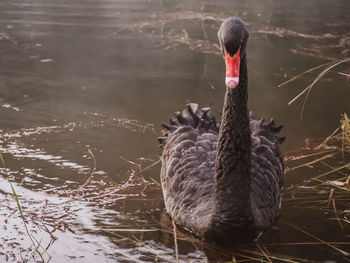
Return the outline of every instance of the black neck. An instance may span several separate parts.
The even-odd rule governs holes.
[[[246,55],[241,60],[239,85],[234,88],[227,88],[225,98],[221,123],[218,142],[215,169],[215,203],[216,210],[214,214],[213,221],[221,222],[224,221],[229,224],[233,224],[238,226],[242,224],[242,226],[251,221],[250,185],[251,157],[251,136],[248,106],[248,77],[247,72]]]

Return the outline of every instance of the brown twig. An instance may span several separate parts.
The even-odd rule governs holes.
[[[333,170],[336,169],[336,168],[322,161],[320,163],[329,168]],[[345,176],[347,176],[347,174],[343,172],[339,171],[336,172]]]
[[[307,235],[317,240],[323,244],[335,250],[345,256],[350,256],[350,252],[349,254],[348,252],[338,248],[331,244],[325,241],[324,241],[310,233],[304,230],[293,224],[289,223],[285,221],[282,221],[286,224]]]
[[[342,72],[338,72],[338,74],[348,77],[350,77],[350,74],[347,74]]]
[[[269,257],[257,242],[256,244],[259,249],[263,254],[264,256],[268,261],[268,262],[272,263],[271,259]]]
[[[309,154],[307,154],[299,156],[291,156],[284,159],[287,161],[294,161],[303,159],[315,156],[324,154],[329,153],[335,151],[333,150],[328,150],[326,151],[321,151]]]
[[[339,60],[335,63],[327,67],[319,74],[318,75],[310,85],[301,92],[288,103],[288,105],[291,105],[293,103],[299,98],[306,92],[307,92],[306,96],[304,100],[300,116],[300,119],[302,119],[306,103],[307,100],[312,89],[317,82],[333,68],[339,65],[340,64],[350,61],[350,58],[348,58],[341,60],[339,62]]]
[[[94,167],[89,177],[86,181],[82,186],[82,188],[85,188],[91,181],[96,170],[96,160],[94,155],[90,148],[89,147],[88,151],[93,160],[94,164]]]
[[[135,165],[137,168],[139,170],[131,175],[134,176],[140,175],[142,178],[144,184],[145,184],[143,188],[140,193],[141,196],[146,196],[144,193],[148,186],[151,182],[147,180],[143,177],[143,172],[151,168],[159,163],[160,163],[160,159],[156,161],[155,161],[144,168],[142,168],[143,160],[151,161],[148,159],[141,158],[140,162],[138,163],[131,161],[127,159],[122,156],[120,156],[121,159],[129,163],[130,164]],[[151,181],[155,182],[156,185],[159,186],[159,183],[157,182],[152,178],[151,177]]]
[[[312,68],[301,73],[282,83],[277,86],[280,87],[281,87],[297,79],[303,75],[305,74],[313,71],[324,66],[326,66],[333,63],[333,61],[329,62],[328,62]]]
[[[177,235],[177,229],[174,221],[172,219],[173,228],[174,244],[175,248],[175,252],[176,262],[179,262],[178,248]]]
[[[330,191],[328,199],[327,208],[329,208],[331,200],[333,199],[334,190],[333,187]]]
[[[38,241],[33,234],[31,234],[32,238],[37,242],[37,246],[36,249],[40,248],[39,247],[44,251],[40,253],[43,254],[41,255],[47,254],[49,258],[53,258],[52,257],[48,251],[40,244],[42,243]]]
[[[158,160],[153,163],[152,163],[141,170],[142,173],[149,169],[153,167],[161,162],[160,158],[159,160]]]
[[[320,245],[324,243],[320,242],[285,242],[283,243],[268,243],[263,245],[268,246],[295,246],[312,245]],[[350,245],[350,242],[327,242],[328,244],[335,245]]]
[[[322,157],[317,159],[303,164],[290,168],[289,167],[289,171],[295,170],[306,166],[309,166],[316,163],[329,158],[334,156],[334,153],[330,154],[323,156]]]
[[[142,169],[140,169],[140,164],[143,164],[141,163],[139,163],[139,164],[131,161],[127,159],[122,156],[120,156],[121,159],[125,161],[138,167],[139,171],[133,175],[137,175],[141,174],[142,176],[142,173],[151,168],[159,163],[160,163],[161,160],[160,159],[156,161],[155,161],[144,168]]]
[[[337,133],[340,128],[340,126],[334,130],[322,143],[314,148],[314,150],[320,150],[329,140],[333,138],[333,136]]]
[[[335,202],[334,198],[333,197],[332,201],[334,212],[339,225],[341,229],[344,229],[343,225],[342,225],[337,213]]]

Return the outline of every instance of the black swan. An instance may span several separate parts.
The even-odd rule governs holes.
[[[230,17],[223,22],[218,32],[218,36],[222,53],[226,63],[226,91],[220,128],[218,128],[209,108],[199,109],[197,104],[190,103],[182,113],[176,112],[176,118],[170,120],[170,124],[162,124],[166,131],[165,136],[159,138],[163,152],[161,159],[162,163],[161,172],[161,182],[166,210],[176,224],[181,227],[188,230],[202,239],[217,243],[243,243],[257,239],[262,232],[273,224],[280,214],[283,187],[284,183],[284,170],[282,156],[278,146],[284,139],[275,135],[283,126],[276,127],[273,121],[267,122],[263,119],[258,120],[253,118],[249,112],[247,104],[248,96],[248,84],[246,50],[249,35],[241,19],[236,17]]]

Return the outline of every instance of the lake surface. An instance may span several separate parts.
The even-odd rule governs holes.
[[[246,22],[250,35],[248,46],[249,106],[256,116],[272,118],[286,126],[281,133],[288,138],[281,148],[285,155],[302,147],[308,138],[326,138],[338,127],[341,113],[350,112],[350,63],[344,63],[332,69],[313,88],[306,103],[302,120],[300,117],[304,96],[288,107],[288,103],[314,80],[324,67],[303,75],[298,79],[280,87],[278,85],[298,74],[322,64],[350,57],[350,0],[265,1],[125,0],[23,0],[2,0],[0,6],[0,149],[7,167],[0,170],[0,261],[16,262],[41,260],[30,240],[37,244],[45,261],[56,262],[187,262],[271,262],[347,262],[350,251],[349,221],[341,224],[336,219],[327,201],[330,189],[326,187],[317,192],[290,190],[293,185],[302,185],[309,178],[330,169],[325,167],[313,169],[309,166],[286,173],[286,190],[281,219],[255,243],[230,249],[213,247],[177,230],[177,242],[174,242],[173,225],[164,212],[161,189],[158,184],[160,167],[157,136],[161,134],[160,125],[188,102],[198,102],[202,107],[210,105],[218,117],[222,106],[224,91],[224,62],[219,53],[216,32],[223,19],[233,15],[240,16]],[[348,195],[338,195],[337,209],[345,211],[341,218],[350,218],[348,204],[350,199]],[[26,231],[8,182],[12,182],[21,204],[30,236]],[[326,203],[312,208],[308,203],[323,199]],[[334,165],[343,161],[333,158]]]

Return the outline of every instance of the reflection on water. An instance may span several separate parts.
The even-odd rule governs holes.
[[[199,241],[179,229],[175,230],[169,218],[164,212],[161,190],[159,184],[159,150],[156,139],[160,126],[174,111],[179,110],[189,101],[212,106],[216,113],[220,112],[224,92],[223,83],[224,64],[218,50],[216,32],[223,18],[233,15],[241,16],[247,24],[250,34],[248,51],[249,69],[250,107],[258,116],[273,117],[285,125],[283,135],[288,137],[282,148],[286,153],[303,145],[306,138],[327,137],[339,124],[340,112],[350,112],[349,95],[349,63],[342,64],[327,73],[314,87],[306,104],[303,121],[299,117],[303,97],[288,107],[287,103],[312,82],[322,68],[311,71],[281,87],[277,86],[290,78],[309,69],[328,62],[350,56],[350,34],[348,0],[327,1],[315,0],[303,2],[266,0],[232,1],[102,0],[55,1],[33,0],[19,1],[5,0],[0,3],[0,48],[2,55],[0,62],[0,150],[6,162],[6,168],[1,168],[0,187],[0,202],[1,232],[0,259],[9,261],[39,259],[25,230],[10,188],[9,181],[13,182],[26,218],[27,225],[45,260],[53,262],[175,262],[177,257],[180,262],[208,262],[246,260],[261,262],[277,261],[300,262],[343,262],[349,250],[349,217],[348,196],[335,187],[335,205],[329,203],[330,185],[318,187],[303,181],[330,169],[329,167],[312,163],[297,169],[290,169],[286,176],[287,184],[282,216],[278,223],[263,235],[258,244],[251,244],[231,249],[216,247]],[[337,154],[329,164],[336,168],[343,161]],[[287,164],[289,168],[298,167],[289,158]],[[338,215],[334,210],[345,212]]]

